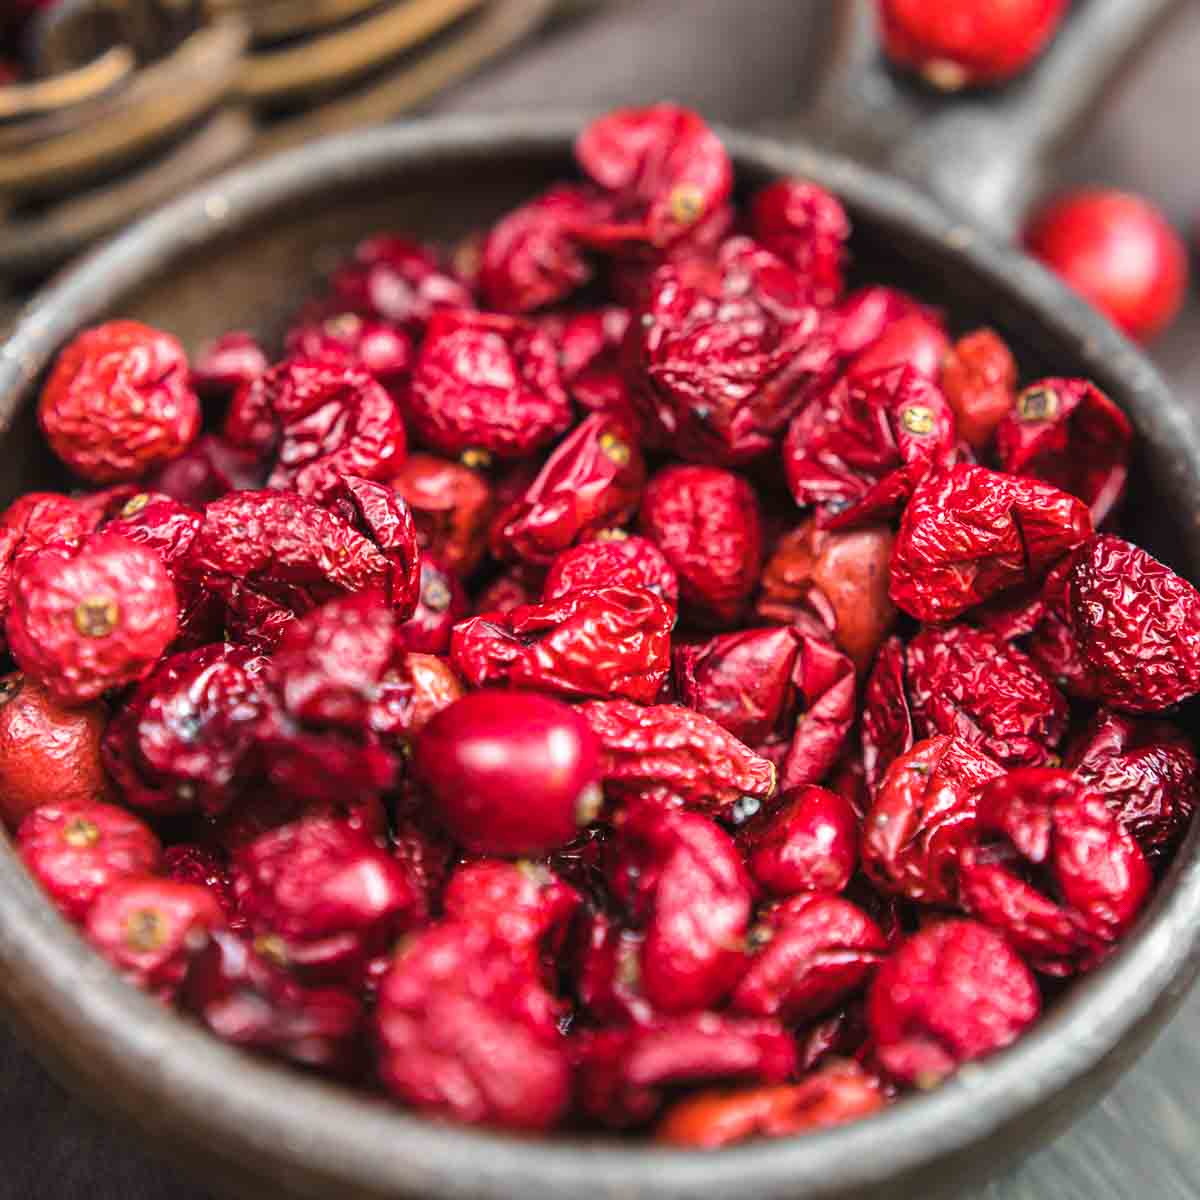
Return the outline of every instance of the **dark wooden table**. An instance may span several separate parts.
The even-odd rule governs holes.
[[[441,100],[440,111],[479,111],[551,106],[585,108],[672,98],[695,106],[717,121],[747,125],[787,111],[804,89],[798,75],[812,10],[805,0],[612,0],[606,11],[558,30]],[[1011,1174],[972,1196],[972,1200],[1191,1200],[1200,1196],[1200,1127],[1194,1099],[1200,1078],[1200,997],[1199,992],[1136,1068],[1100,1105],[1051,1146],[1012,1164]],[[15,1044],[0,1042],[0,1200],[215,1200],[70,1099]],[[1200,113],[1200,5],[1196,5],[1155,47],[1095,127],[1061,166],[1062,180],[1109,182],[1153,195],[1184,228],[1200,213],[1200,158],[1195,124]],[[1177,390],[1200,412],[1200,309],[1194,294],[1190,309],[1154,352]]]

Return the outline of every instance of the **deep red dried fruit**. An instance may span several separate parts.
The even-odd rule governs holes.
[[[630,428],[610,414],[598,413],[587,417],[561,442],[517,500],[498,515],[491,531],[491,550],[500,559],[513,557],[549,565],[560,552],[605,528],[624,524],[636,510],[645,480],[645,463]]]
[[[942,735],[918,743],[891,763],[878,788],[864,822],[861,852],[864,872],[881,889],[927,904],[953,904],[957,897],[957,878],[960,855],[975,834],[975,794],[984,783],[1004,773],[994,761],[964,741]]]
[[[678,1013],[713,1007],[729,993],[746,967],[744,940],[749,924],[754,887],[729,836],[707,817],[644,802],[629,807],[617,825],[610,867],[611,888],[629,911],[633,925],[646,931],[640,959],[640,989],[657,1012]]]
[[[820,1017],[863,987],[887,950],[885,937],[870,917],[853,903],[825,892],[808,892],[774,904],[761,913],[748,938],[753,956],[732,996],[731,1010],[750,1016],[776,1017],[790,1026]]]
[[[389,478],[407,451],[404,426],[394,401],[370,373],[343,360],[326,358],[288,358],[238,392],[226,418],[223,435],[231,445],[271,457],[274,463],[267,481],[269,487],[290,489],[324,503],[333,498],[340,488],[343,474],[369,479]]]
[[[413,340],[405,331],[392,324],[363,318],[354,313],[346,312],[326,317],[318,323],[298,325],[289,331],[286,344],[289,357],[307,361],[325,359],[364,370],[374,377],[397,400],[402,399],[415,359]]]
[[[769,450],[814,383],[831,381],[837,351],[803,282],[784,262],[746,238],[734,238],[723,244],[715,261],[694,258],[660,268],[652,277],[644,310],[632,321],[621,358],[628,375],[644,384],[633,393],[653,437],[681,457],[696,462],[736,466]]]
[[[840,380],[833,388],[814,397],[789,426],[783,449],[783,461],[791,494],[801,507],[818,506],[818,522],[839,528],[892,516],[908,499],[917,483],[934,467],[951,465],[956,455],[957,441],[953,413],[937,385],[910,368],[902,366]]]
[[[1194,634],[1200,627],[1200,592],[1141,548],[1112,535],[1097,535],[1085,543],[1075,555],[1066,582],[1070,627],[1099,698],[1114,707],[1135,713],[1160,711],[1200,691],[1200,640]]]
[[[678,575],[682,600],[704,621],[722,626],[734,624],[758,577],[762,555],[762,526],[756,495],[745,479],[730,472],[703,466],[677,466],[658,471],[645,489],[640,516],[641,532],[658,546]]]
[[[73,472],[95,483],[131,481],[180,454],[197,434],[200,421],[199,401],[191,388],[188,362],[181,344],[170,335],[134,321],[114,321],[83,332],[62,351],[39,399],[39,423],[54,452]]]
[[[1185,298],[1188,279],[1188,256],[1185,244],[1161,212],[1144,197],[1110,190],[1082,189],[1054,199],[1034,216],[1025,234],[1026,247],[1061,276],[1073,288],[1102,311],[1128,335],[1140,341],[1150,341],[1173,321]]]
[[[266,371],[270,364],[265,352],[253,334],[242,331],[234,331],[222,335],[202,347],[192,362],[191,381],[196,390],[207,398],[226,399],[239,387],[251,381]]]
[[[471,450],[509,459],[525,456],[566,430],[571,418],[570,402],[562,385],[553,344],[537,326],[517,318],[455,310],[437,314],[430,322],[413,377],[406,413],[419,437],[433,449],[455,456]]]
[[[447,568],[465,577],[473,571],[484,554],[492,508],[491,488],[483,475],[459,463],[425,454],[414,454],[409,457],[391,483],[408,505],[412,513],[421,547],[432,552]]]
[[[400,636],[405,646],[415,652],[426,654],[443,654],[448,651],[453,626],[468,614],[470,606],[463,588],[456,575],[449,572],[427,551],[420,556],[420,586],[416,609],[413,614],[400,628]]]
[[[914,313],[926,312],[913,296],[896,288],[872,283],[850,293],[835,309],[836,339],[840,358],[852,359],[880,338],[891,324]]]
[[[580,588],[645,588],[660,596],[672,609],[678,605],[678,578],[674,569],[654,543],[640,536],[616,536],[602,532],[600,536],[563,551],[555,557],[546,575],[543,596],[548,603]]]
[[[878,1082],[854,1062],[836,1061],[810,1074],[793,1085],[700,1092],[678,1102],[669,1109],[656,1128],[656,1140],[674,1146],[699,1149],[715,1149],[752,1139],[786,1137],[811,1130],[837,1125],[865,1117],[884,1107],[888,1098]]]
[[[1002,937],[975,921],[946,919],[912,936],[878,971],[869,993],[868,1019],[878,1061],[897,1080],[922,1087],[933,1086],[963,1063],[983,1057],[1011,1043],[1039,1016],[1040,1000],[1035,979]]]
[[[905,645],[901,638],[893,636],[882,645],[864,689],[860,723],[860,735],[864,781],[869,794],[874,795],[884,775],[892,762],[913,748],[916,739],[907,691]]]
[[[175,843],[164,850],[162,862],[163,874],[172,881],[201,886],[209,890],[221,908],[226,925],[232,930],[239,932],[244,929],[245,923],[239,912],[228,867],[224,859],[211,849],[196,843]]]
[[[450,660],[466,681],[476,687],[505,684],[573,697],[619,696],[649,704],[657,697],[670,666],[669,640],[676,613],[661,598],[644,588],[580,588],[555,601],[518,607],[506,614],[490,613],[468,619],[453,628]]]
[[[935,381],[939,378],[942,364],[950,348],[950,341],[939,318],[927,310],[916,308],[912,312],[903,313],[885,325],[883,332],[853,359],[847,367],[847,376],[851,378],[865,377],[881,370],[906,366],[928,380]]]
[[[597,815],[601,799],[599,749],[595,735],[577,711],[560,702],[535,693],[490,691],[468,695],[433,717],[414,742],[413,769],[434,798],[433,814],[459,843],[475,853],[514,856],[545,852],[565,844]]]
[[[125,978],[162,999],[172,1000],[186,975],[190,957],[204,945],[211,930],[222,928],[224,920],[220,906],[208,888],[145,876],[136,876],[112,882],[96,899],[88,911],[85,928],[89,941]]]
[[[483,926],[445,922],[433,925],[400,947],[381,985],[375,1021],[380,1050],[379,1071],[384,1085],[404,1102],[422,1111],[466,1122],[527,1130],[551,1128],[565,1111],[569,1096],[569,1071],[565,1042],[557,1029],[558,1005],[542,986],[530,960]]]
[[[625,421],[628,426],[638,432],[640,440],[645,443],[646,439],[633,398],[633,389],[621,366],[620,352],[632,318],[629,309],[618,305],[610,305],[603,308],[546,319],[555,326],[551,331],[559,350],[559,358],[564,384],[577,406],[589,412],[606,412]]]
[[[267,466],[255,452],[238,449],[216,435],[202,433],[182,454],[148,477],[146,481],[147,490],[169,496],[183,504],[198,509],[231,491],[259,487],[266,474]]]
[[[962,902],[977,917],[999,930],[1026,960],[1045,974],[1065,975],[1097,965],[1110,945],[1128,929],[1147,898],[1152,876],[1135,839],[1123,831],[1101,795],[1067,771],[1028,768],[1014,771],[982,788],[977,801],[978,842],[965,850],[960,861]]]
[[[784,792],[777,807],[748,824],[740,833],[739,842],[748,870],[757,883],[771,895],[786,897],[805,891],[841,892],[847,885],[857,863],[859,833],[857,816],[847,798],[817,785],[809,785]]]
[[[664,1102],[666,1088],[677,1085],[741,1080],[766,1084],[782,1082],[792,1076],[796,1063],[795,1044],[777,1021],[730,1017],[707,1012],[654,1020],[650,1025],[607,1028],[580,1033],[574,1040],[578,1101],[585,1114],[612,1128],[623,1128],[644,1123],[655,1115]]]
[[[616,110],[590,123],[576,139],[575,154],[581,168],[599,187],[610,193],[618,209],[611,221],[587,231],[589,241],[610,249],[648,244],[662,248],[685,237],[724,205],[732,189],[732,168],[723,144],[696,113],[666,102],[648,108]]]
[[[100,743],[108,714],[100,703],[79,707],[63,707],[43,686],[17,672],[0,678],[0,819],[13,830],[32,809],[49,802],[65,806],[107,800],[110,790],[100,755]]]
[[[817,185],[799,179],[782,179],[759,190],[753,198],[750,209],[751,230],[756,240],[788,264],[804,282],[814,303],[824,308],[834,304],[840,297],[843,287],[842,268],[850,224],[844,209],[836,197]]]
[[[710,719],[679,705],[642,706],[621,700],[589,702],[578,709],[602,741],[601,769],[605,784],[625,793],[661,785],[693,805],[716,815],[732,808],[744,795],[763,802],[776,792],[776,771],[772,762],[760,757]]]
[[[1015,401],[1018,375],[1017,364],[1007,345],[994,330],[983,328],[958,339],[941,364],[941,385],[943,393],[955,416],[958,434],[976,452],[982,452],[990,442],[997,426],[1009,415]]]
[[[97,897],[110,885],[123,878],[140,876],[157,870],[162,852],[158,839],[142,821],[115,805],[83,801],[61,803],[51,799],[30,811],[21,822],[16,838],[16,848],[27,868],[57,906],[71,921],[82,921]]]
[[[996,429],[996,456],[1003,471],[1042,479],[1083,500],[1091,510],[1093,524],[1098,527],[1119,503],[1124,493],[1133,430],[1127,418],[1107,396],[1087,380],[1048,378],[1024,388],[1007,416]]]
[[[933,86],[946,90],[1003,82],[1024,70],[1052,38],[1067,9],[1069,0],[1012,0],[998,5],[991,0],[960,0],[950,12],[937,0],[878,0],[883,45],[891,61],[919,72]]]
[[[1200,801],[1200,764],[1190,741],[1182,731],[1167,721],[1134,719],[1102,708],[1068,749],[1064,765],[1091,788],[1102,795],[1124,831],[1136,838],[1147,856],[1162,856],[1179,841]]]
[[[102,533],[94,535],[74,554],[51,547],[28,560],[15,579],[6,629],[11,650],[21,670],[45,686],[55,699],[67,705],[87,703],[108,690],[143,678],[173,639],[177,630],[177,591],[157,554],[120,536]]]
[[[311,981],[357,983],[368,959],[388,949],[416,900],[407,876],[399,864],[368,837],[340,821],[311,818],[265,833],[237,852],[232,867],[238,907],[262,950]]]
[[[541,566],[518,561],[497,575],[474,596],[475,612],[506,615],[517,609],[538,603],[542,596],[544,581],[544,572]]]
[[[961,463],[945,471],[932,473],[918,485],[904,512],[892,559],[891,598],[901,609],[925,622],[947,622],[992,596],[1019,585],[1037,583],[1061,557],[1084,541],[1091,532],[1090,514],[1083,502],[1039,480],[1011,476]]]

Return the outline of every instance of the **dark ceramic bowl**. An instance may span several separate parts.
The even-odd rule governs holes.
[[[1069,991],[1020,1044],[869,1120],[828,1132],[708,1154],[671,1151],[632,1141],[518,1138],[437,1124],[234,1051],[128,988],[56,916],[5,844],[0,846],[0,999],[39,1055],[72,1087],[210,1180],[261,1196],[435,1200],[526,1198],[530,1200],[796,1200],[819,1197],[934,1197],[1023,1156],[1097,1096],[1134,1058],[1175,1008],[1200,964],[1200,836],[1194,830],[1135,931],[1108,963]],[[233,326],[274,335],[317,276],[363,234],[391,227],[445,239],[467,232],[571,169],[572,119],[447,120],[341,138],[216,181],[147,220],[73,269],[33,302],[0,355],[0,405],[9,496],[56,479],[31,417],[38,379],[62,342],[83,326],[118,315],[142,318],[177,333],[191,347]],[[841,159],[749,137],[728,136],[742,189],[783,174],[801,173],[840,194],[855,220],[854,258],[862,275],[910,286],[944,306],[958,329],[985,322],[999,327],[1018,350],[1024,374],[1090,375],[1127,410],[1142,436],[1130,512],[1146,516],[1135,533],[1188,577],[1200,572],[1200,436],[1144,358],[1035,264],[963,227],[907,187]]]

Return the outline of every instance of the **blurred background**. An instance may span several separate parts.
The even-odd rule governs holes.
[[[417,115],[559,108],[590,111],[669,98],[695,108],[712,121],[747,127],[804,117],[834,5],[821,0],[85,0],[0,0],[0,326],[61,263],[146,209],[230,165],[358,126]],[[1200,420],[1200,306],[1184,272],[1194,267],[1200,181],[1195,124],[1200,102],[1200,4],[1190,4],[1145,54],[1065,156],[1036,205],[1038,250],[1112,311],[1142,341]],[[1140,1196],[1177,1200],[1200,1196],[1200,1139],[1196,1138],[1192,1094],[1200,1069],[1200,1002],[1198,996],[1113,1094],[1066,1135],[975,1198],[1083,1200]],[[70,1099],[0,1032],[0,1196],[51,1200],[211,1200]],[[1052,203],[1082,186],[1122,192],[1120,203],[1066,208]],[[941,57],[909,67],[944,86],[963,82]]]

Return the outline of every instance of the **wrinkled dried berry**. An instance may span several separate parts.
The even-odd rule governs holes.
[[[546,574],[543,594],[546,601],[556,600],[579,588],[645,588],[660,596],[672,609],[678,605],[678,578],[674,569],[654,543],[640,536],[606,536],[603,531],[599,536],[562,552],[555,558]]]
[[[414,454],[409,457],[391,483],[411,509],[420,546],[429,551],[449,569],[465,577],[476,567],[484,554],[492,506],[490,485],[481,474],[459,463],[425,454]]]
[[[941,384],[943,393],[955,416],[958,434],[976,453],[981,452],[988,446],[997,427],[1008,417],[1016,399],[1017,365],[1007,345],[994,330],[984,328],[960,338],[945,357],[941,367]]]

